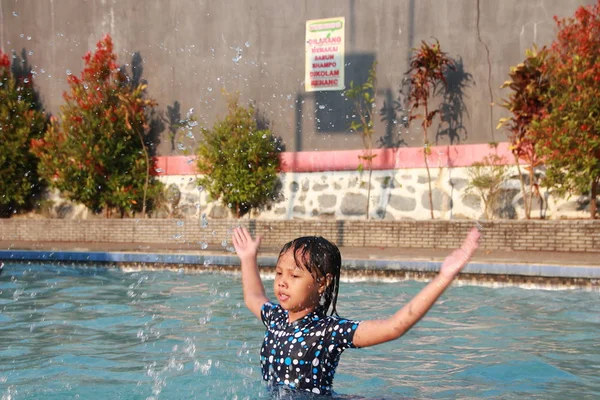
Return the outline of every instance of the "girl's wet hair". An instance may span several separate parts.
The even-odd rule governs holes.
[[[290,249],[293,251],[293,255],[296,265],[305,268],[316,280],[325,279],[327,274],[331,274],[332,280],[321,297],[322,303],[320,306],[326,315],[331,306],[331,311],[330,315],[338,315],[336,308],[339,287],[341,264],[341,255],[337,246],[322,237],[312,236],[298,238],[284,245],[279,255],[280,257]]]

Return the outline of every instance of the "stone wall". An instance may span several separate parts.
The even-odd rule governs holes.
[[[368,171],[332,171],[305,173],[284,173],[280,175],[281,193],[269,208],[252,213],[251,217],[272,220],[300,219],[305,220],[366,220],[367,201],[369,204],[369,220],[430,220],[427,171],[420,168],[398,170],[381,170],[372,172],[370,200],[368,190]],[[471,179],[468,168],[437,168],[433,166],[431,170],[434,218],[445,220],[468,219],[476,220],[485,219],[484,204],[480,196],[466,190]],[[231,214],[226,206],[210,200],[206,192],[197,186],[195,175],[172,175],[159,178],[176,194],[177,204],[159,213],[159,217],[176,217],[184,219],[196,219],[205,218],[210,220],[231,218]],[[543,202],[535,201],[531,218],[559,219],[564,218],[589,218],[585,197],[574,197],[569,199],[559,198],[542,189]],[[503,183],[498,203],[493,208],[493,219],[515,219],[524,218],[522,195],[516,167],[508,166],[509,179]]]
[[[168,244],[189,244],[190,248],[203,249],[211,245],[231,249],[230,237],[232,228],[240,224],[247,226],[252,233],[263,236],[263,246],[277,249],[295,237],[310,235],[321,235],[341,246],[362,247],[429,248],[450,249],[458,247],[465,234],[473,225],[473,221],[359,221],[337,220],[320,221],[242,220],[237,221],[227,220],[200,221],[171,219],[116,219],[64,220],[2,219],[0,223],[0,240],[6,243],[19,242],[29,242],[33,245],[40,242],[115,243],[131,243],[151,246],[145,251],[151,251],[153,243]],[[483,250],[524,251],[600,252],[600,220],[525,221],[509,221],[483,222],[485,233],[480,245]]]

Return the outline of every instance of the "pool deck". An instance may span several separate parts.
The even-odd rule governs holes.
[[[233,252],[221,246],[211,246],[202,250],[199,245],[183,243],[143,244],[118,243],[30,242],[0,241],[0,259],[6,262],[17,261],[85,262],[98,263],[114,263],[132,265],[166,265],[190,268],[200,268],[204,266],[239,266],[239,260]],[[478,275],[511,275],[544,278],[570,278],[592,280],[593,285],[600,285],[600,253],[555,252],[551,251],[525,252],[515,252],[479,250],[463,272]],[[344,268],[352,270],[411,271],[430,273],[436,271],[450,251],[445,249],[389,248],[365,247],[359,248],[341,247]],[[276,262],[278,249],[264,247],[259,254],[259,265],[272,268]]]

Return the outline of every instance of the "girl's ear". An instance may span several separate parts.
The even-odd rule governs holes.
[[[328,273],[324,278],[320,279],[319,286],[319,293],[320,295],[324,293],[326,289],[331,283],[333,280],[333,275],[330,273]]]

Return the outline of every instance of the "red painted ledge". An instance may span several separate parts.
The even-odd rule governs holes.
[[[281,154],[282,172],[311,172],[334,171],[347,171],[356,170],[362,161],[359,156],[363,155],[364,150],[338,150],[330,151],[285,152]],[[504,157],[507,164],[514,164],[514,159],[507,143],[500,143],[496,148],[492,148],[487,144],[460,145],[446,146],[435,146],[431,148],[431,153],[428,157],[428,163],[430,168],[449,167],[465,167],[482,160],[486,156],[493,154]],[[373,170],[421,168],[425,168],[423,148],[395,148],[393,149],[375,149],[372,153],[376,155],[373,161]],[[195,156],[163,156],[155,158],[155,175],[197,175]]]

